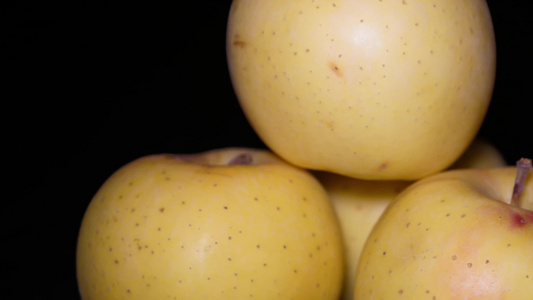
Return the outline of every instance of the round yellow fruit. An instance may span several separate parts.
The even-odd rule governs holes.
[[[501,168],[452,170],[433,175],[418,181],[401,192],[387,208],[371,232],[360,256],[355,283],[354,300],[377,299],[533,299],[533,209],[533,176],[523,181],[522,200],[515,206],[511,200],[517,172],[517,167],[503,167]]]
[[[277,299],[338,299],[342,283],[344,257],[338,221],[324,189],[309,172],[285,163],[268,151],[240,148],[215,150],[195,155],[152,155],[135,160],[116,171],[97,192],[86,211],[80,230],[77,251],[77,276],[82,299]]]
[[[354,0],[309,1],[297,0],[234,0],[228,17],[227,38],[227,58],[232,82],[241,107],[253,128],[269,148],[291,163],[309,169],[327,171],[361,179],[414,180],[447,168],[455,161],[474,139],[485,116],[493,90],[496,59],[494,34],[489,10],[484,0],[458,1],[411,0],[386,1]]]
[[[343,236],[345,252],[345,275],[342,295],[341,300],[353,300],[356,272],[360,255],[368,236],[375,224],[389,204],[402,190],[413,182],[407,181],[379,181],[361,180],[332,173],[326,172],[315,172],[314,174],[325,188],[333,205],[339,219]]]

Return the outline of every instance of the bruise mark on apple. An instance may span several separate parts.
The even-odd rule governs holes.
[[[517,212],[513,212],[511,215],[511,220],[513,228],[521,228],[527,225],[528,224],[532,224],[533,222],[533,212],[527,212],[523,215]]]
[[[328,65],[329,69],[338,77],[341,78],[343,77],[343,73],[342,71],[336,62],[330,61],[329,60]]]
[[[243,49],[246,48],[247,44],[246,42],[241,40],[239,35],[235,35],[234,38],[233,45],[235,46]]]
[[[335,125],[334,121],[328,120],[330,121],[326,120],[325,120],[320,122],[325,125],[325,127],[329,129],[330,131],[334,131],[335,129]]]
[[[378,170],[381,171],[383,171],[387,169],[388,167],[388,162],[384,162],[382,163],[378,166]]]
[[[513,213],[511,218],[513,226],[517,227],[521,227],[525,225],[526,221],[521,215],[517,213]]]

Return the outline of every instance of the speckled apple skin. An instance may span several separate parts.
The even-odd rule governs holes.
[[[362,252],[356,279],[355,299],[523,299],[533,299],[533,178],[529,176],[523,196],[522,208],[509,206],[517,168],[508,167],[498,169],[449,171],[421,180],[404,190],[387,209],[372,231]]]
[[[368,237],[373,227],[383,212],[389,204],[402,190],[412,183],[408,181],[378,181],[362,180],[327,172],[314,172],[315,177],[317,177],[327,191],[339,219],[345,250],[345,271],[342,300],[352,300],[357,266],[361,252]]]
[[[339,225],[326,193],[320,184],[306,171],[280,161],[271,154],[257,150],[230,149],[212,152],[202,157],[167,155],[152,155],[135,160],[116,171],[102,186],[91,201],[81,226],[77,251],[77,273],[81,296],[83,300],[131,299],[338,299],[342,283],[344,257]],[[250,165],[224,166],[228,158],[243,151],[260,160]]]
[[[291,163],[309,169],[327,171],[361,179],[398,180],[415,180],[449,167],[461,154],[475,137],[483,121],[492,95],[496,67],[496,49],[491,17],[485,0],[453,1],[415,0],[408,1],[346,0],[309,1],[299,0],[234,0],[229,15],[227,35],[227,54],[230,73],[236,95],[248,120],[261,139],[276,153]]]

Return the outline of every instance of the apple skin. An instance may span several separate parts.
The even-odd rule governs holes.
[[[387,208],[370,234],[361,255],[356,276],[355,299],[361,300],[370,299],[533,299],[533,179],[530,175],[526,182],[521,208],[509,205],[516,174],[516,167],[452,170],[422,179],[405,189]]]
[[[338,221],[324,189],[309,172],[288,164],[266,150],[240,148],[217,149],[196,155],[150,155],[133,161],[116,171],[100,188],[88,207],[81,225],[77,249],[77,276],[82,299],[250,299],[296,298],[301,299],[338,299],[342,283],[344,256]],[[244,153],[253,159],[245,165],[234,165],[229,162]]]
[[[370,232],[375,224],[391,201],[405,188],[412,182],[408,181],[377,181],[361,180],[332,173],[324,172],[315,172],[313,173],[325,188],[333,205],[339,219],[343,238],[346,260],[342,299],[349,300],[353,299],[353,293],[355,281],[355,276],[357,265],[361,251]]]
[[[434,2],[429,0],[397,1],[344,0],[338,1],[234,0],[229,13],[226,42],[229,71],[235,92],[244,113],[257,134],[270,149],[289,162],[307,169],[326,171],[360,179],[387,180],[415,180],[448,168],[465,150],[475,137],[485,116],[494,86],[496,59],[494,31],[488,6],[484,0]]]

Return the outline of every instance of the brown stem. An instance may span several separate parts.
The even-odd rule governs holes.
[[[516,207],[520,207],[520,198],[525,186],[525,182],[528,172],[532,165],[532,159],[522,158],[517,161],[517,172],[514,186],[512,195],[511,204]]]

